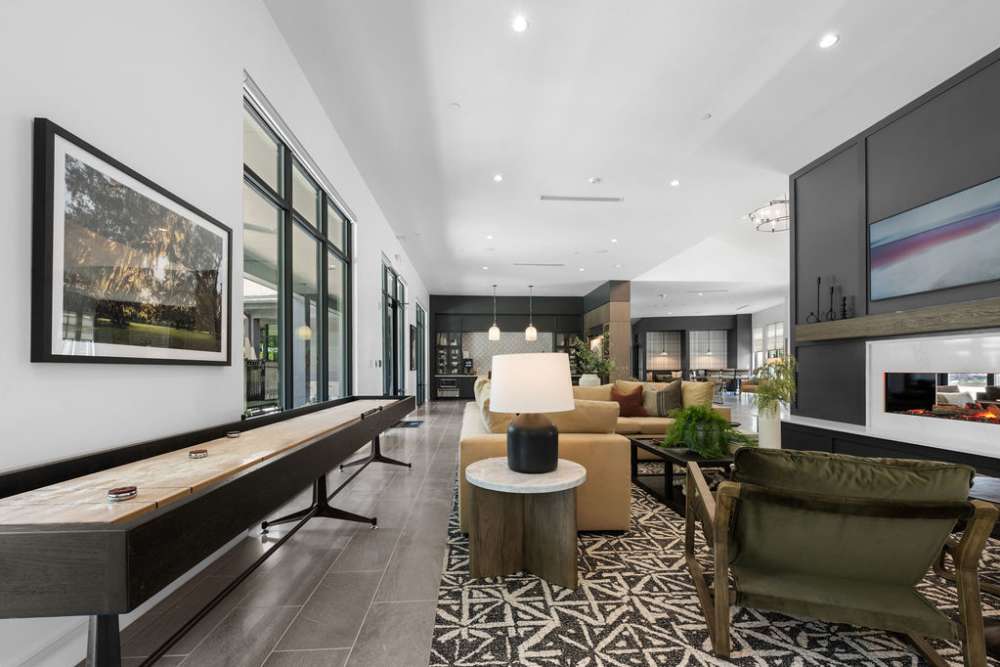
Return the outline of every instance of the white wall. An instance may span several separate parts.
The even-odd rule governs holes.
[[[409,287],[408,321],[413,322],[414,300],[428,306],[427,293],[263,4],[256,0],[112,0],[4,0],[0,5],[0,193],[0,270],[5,336],[0,361],[0,469],[9,469],[237,419],[243,406],[239,329],[232,335],[234,365],[227,367],[29,364],[31,209],[31,119],[37,115],[50,118],[231,227],[234,232],[234,278],[241,273],[242,83],[247,70],[357,216],[355,279],[355,392],[381,392],[381,371],[373,365],[380,356],[379,275],[382,253],[393,259]],[[63,665],[82,658],[81,619],[0,620],[0,665],[35,664]],[[233,280],[234,313],[240,313],[240,279]],[[406,387],[415,387],[413,372]]]

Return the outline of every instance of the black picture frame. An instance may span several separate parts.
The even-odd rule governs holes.
[[[417,371],[417,329],[415,325],[411,324],[409,326],[409,371]]]
[[[65,129],[45,118],[35,118],[33,124],[33,207],[31,325],[31,362],[196,365],[232,366],[232,230],[224,224]],[[200,219],[195,222],[209,230],[209,225],[219,229],[214,233],[222,238],[225,264],[222,304],[226,313],[221,317],[220,350],[201,354],[202,358],[185,358],[183,349],[118,345],[146,350],[145,356],[123,356],[103,354],[64,354],[53,349],[53,326],[60,325],[53,320],[55,217],[54,197],[57,142],[66,144],[128,177],[154,194],[165,199]],[[163,356],[150,355],[148,350],[164,350]],[[197,357],[198,351],[186,351]]]

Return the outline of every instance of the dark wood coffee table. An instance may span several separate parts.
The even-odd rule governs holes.
[[[728,477],[734,458],[730,456],[712,459],[706,458],[686,448],[670,448],[661,446],[663,437],[636,435],[628,436],[631,446],[631,476],[632,482],[658,499],[683,517],[685,510],[684,494],[678,492],[674,485],[674,466],[685,468],[692,461],[702,468],[724,468]],[[638,453],[640,449],[652,454],[664,463],[663,473],[654,475],[640,475],[638,471]]]

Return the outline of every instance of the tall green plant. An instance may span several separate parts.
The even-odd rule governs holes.
[[[614,368],[614,360],[605,357],[602,350],[595,351],[591,349],[587,341],[578,338],[574,344],[576,356],[576,362],[579,372],[583,374],[592,374],[597,375],[603,378],[608,376]]]
[[[759,413],[772,416],[778,413],[782,405],[787,405],[793,400],[796,390],[796,362],[793,356],[787,355],[779,358],[772,359],[758,370],[755,377],[757,387],[753,397]]]
[[[674,419],[663,440],[664,447],[685,447],[706,458],[717,458],[728,456],[734,446],[756,446],[756,440],[734,428],[726,418],[709,406],[696,405],[673,411],[670,416]]]

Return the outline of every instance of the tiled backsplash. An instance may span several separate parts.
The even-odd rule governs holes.
[[[552,352],[554,348],[554,338],[551,332],[539,332],[537,340],[532,342],[526,341],[523,331],[501,332],[500,341],[489,341],[487,332],[464,333],[462,337],[463,356],[474,360],[474,368],[477,375],[485,375],[491,368],[492,356],[496,354],[530,353],[537,352]]]

